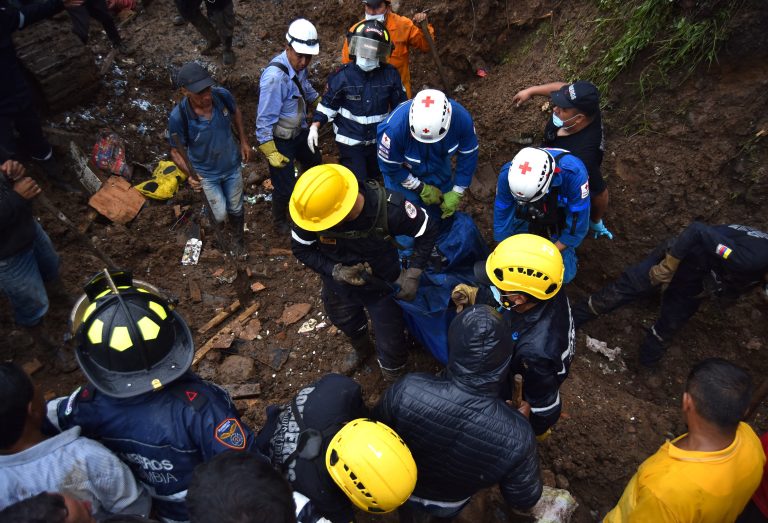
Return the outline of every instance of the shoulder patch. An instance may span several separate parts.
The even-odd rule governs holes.
[[[219,442],[227,447],[237,450],[243,450],[246,445],[246,439],[245,434],[239,421],[233,418],[229,418],[221,422],[215,430],[215,439]]]
[[[724,259],[728,259],[732,252],[732,249],[731,249],[725,245],[722,244],[718,244],[716,248],[716,254]]]
[[[581,185],[581,198],[583,199],[588,197],[589,195],[589,183],[588,181]]]
[[[405,210],[408,216],[408,217],[412,219],[416,217],[418,213],[418,210],[414,204],[409,201],[405,200]]]
[[[389,148],[391,145],[391,139],[387,134],[386,132],[382,134],[382,137],[381,142],[384,147]]]

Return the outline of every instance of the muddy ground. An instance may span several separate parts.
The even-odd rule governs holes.
[[[697,68],[689,78],[672,78],[674,85],[638,95],[636,82],[642,63],[631,68],[614,83],[604,114],[607,141],[604,168],[612,199],[606,222],[616,239],[586,240],[579,251],[581,269],[567,293],[577,298],[618,276],[622,268],[695,219],[716,223],[745,223],[768,231],[766,146],[755,134],[768,127],[768,32],[768,4],[759,0],[744,2],[732,23],[736,27],[714,64]],[[573,521],[593,521],[608,512],[639,463],[666,439],[685,430],[678,408],[688,367],[702,358],[720,355],[748,366],[757,384],[767,375],[768,309],[755,293],[734,304],[708,303],[677,338],[664,362],[662,383],[654,388],[635,374],[636,348],[655,316],[658,300],[644,301],[586,326],[579,334],[577,356],[561,394],[565,408],[551,438],[539,447],[546,482],[571,490],[580,505]],[[544,99],[513,109],[510,97],[523,86],[565,78],[558,60],[565,44],[585,42],[596,12],[593,2],[442,0],[429,4],[442,58],[455,91],[451,94],[472,112],[481,144],[480,164],[471,195],[462,202],[490,240],[492,191],[499,168],[520,149],[516,141],[521,135],[540,133],[548,116],[539,108]],[[266,287],[253,297],[261,305],[244,338],[259,333],[252,341],[235,340],[226,351],[213,350],[196,370],[219,384],[258,383],[261,389],[258,399],[237,401],[244,417],[257,430],[268,404],[288,401],[297,390],[328,372],[341,370],[349,347],[329,325],[301,335],[298,328],[310,318],[325,323],[317,276],[290,256],[288,238],[276,237],[270,225],[269,204],[260,199],[246,207],[252,280]],[[126,139],[129,160],[152,165],[168,152],[163,138],[168,112],[179,98],[170,82],[171,69],[199,56],[202,41],[192,28],[172,26],[173,5],[155,0],[122,28],[123,35],[137,50],[131,57],[118,56],[102,80],[98,93],[87,103],[48,117],[52,140],[64,146],[71,137],[89,151],[100,128],[109,127]],[[186,188],[168,204],[148,202],[137,218],[125,227],[96,218],[86,231],[119,265],[180,298],[178,309],[191,326],[199,347],[223,326],[202,334],[195,332],[237,297],[232,285],[218,281],[213,274],[228,267],[208,234],[199,265],[183,267],[180,263],[185,237],[175,224],[174,204],[198,211],[200,202]],[[237,1],[236,66],[225,69],[216,58],[209,64],[216,79],[233,92],[245,115],[247,129],[253,129],[256,100],[254,90],[261,68],[282,49],[284,32],[290,20],[303,15],[319,26],[322,52],[310,67],[318,88],[339,59],[342,33],[363,12],[356,0]],[[73,295],[102,264],[64,226],[40,209],[39,216],[62,256],[63,279]],[[36,355],[29,339],[14,328],[8,306],[0,308],[0,356],[25,363]],[[495,490],[475,499],[460,521],[507,521]],[[57,377],[45,367],[34,375],[49,395],[66,394],[84,379],[78,373]],[[86,226],[89,213],[85,197],[73,198],[48,187],[48,194],[78,225]],[[414,89],[441,86],[429,55],[413,57]],[[376,401],[384,387],[373,359],[353,376],[361,382],[370,405]],[[586,334],[623,350],[614,363],[585,348]],[[93,27],[90,47],[99,65],[109,50],[101,28]],[[279,321],[286,307],[303,303],[312,306],[306,316],[288,325]],[[411,370],[438,371],[439,365],[428,355],[414,348]],[[67,305],[54,302],[49,319],[62,336],[66,329]],[[258,152],[245,171],[254,180],[266,175],[266,163]],[[762,406],[753,424],[760,433],[768,427],[768,409]],[[332,140],[326,137],[322,147],[328,161],[336,155]],[[410,16],[421,6],[404,2],[399,12]],[[266,194],[260,183],[247,186],[249,195]],[[192,301],[190,285],[201,288],[201,302]],[[479,67],[488,71],[484,78],[475,74]]]

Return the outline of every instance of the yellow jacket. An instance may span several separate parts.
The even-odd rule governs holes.
[[[412,98],[409,64],[409,47],[415,47],[424,52],[429,51],[429,45],[421,29],[408,18],[389,11],[385,19],[385,25],[395,46],[393,53],[388,62],[397,69],[407,93],[408,98]],[[350,62],[347,39],[345,37],[342,52],[342,63]],[[430,23],[428,27],[431,35],[434,40],[434,29]],[[357,24],[350,26],[350,33]]]
[[[740,423],[733,443],[723,450],[714,452],[684,451],[673,444],[684,436],[667,442],[652,456],[642,463],[628,484],[616,507],[605,516],[604,523],[732,523],[739,515],[760,483],[766,458],[759,440],[753,430],[744,423]]]

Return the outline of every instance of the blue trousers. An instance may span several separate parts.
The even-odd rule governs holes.
[[[303,169],[306,170],[322,163],[322,157],[318,148],[313,154],[307,144],[308,129],[304,129],[299,135],[290,140],[286,140],[275,137],[274,139],[277,150],[289,159],[289,163],[285,166],[281,168],[276,168],[269,165],[269,170],[274,189],[273,198],[277,201],[287,204],[294,187],[296,180],[296,174],[294,162],[297,159],[301,164]]]
[[[243,190],[244,186],[240,168],[239,167],[230,173],[214,178],[202,177],[202,187],[209,202],[214,215],[215,220],[220,223],[226,219],[227,214],[238,215],[243,215]]]
[[[339,163],[352,171],[360,182],[370,179],[381,180],[382,175],[378,165],[376,144],[366,145],[358,145],[352,146],[336,142],[339,153]]]
[[[15,321],[19,325],[29,327],[36,326],[48,311],[49,303],[44,283],[58,279],[60,259],[54,248],[50,239],[40,225],[36,223],[36,233],[32,246],[26,250],[11,257],[0,260],[0,289],[9,299],[13,308]]]

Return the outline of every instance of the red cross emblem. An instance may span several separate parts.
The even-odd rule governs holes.
[[[430,129],[428,128],[424,128],[422,132],[424,133],[422,134],[430,134]]]
[[[426,96],[422,101],[426,108],[429,108],[429,106],[435,103],[435,99],[434,101],[430,96]]]
[[[524,175],[528,172],[533,171],[528,162],[525,162],[525,163],[519,166],[522,175]]]

